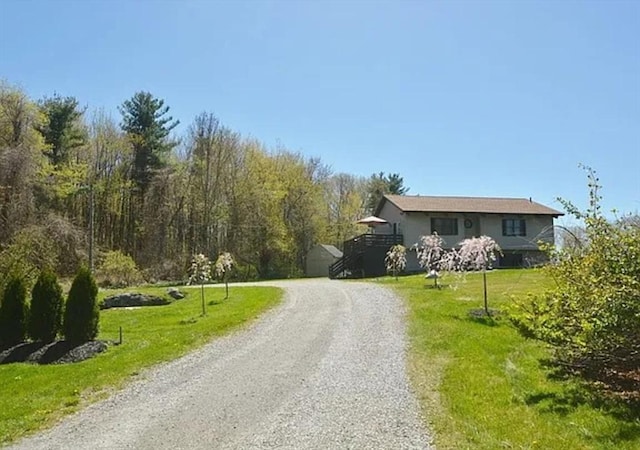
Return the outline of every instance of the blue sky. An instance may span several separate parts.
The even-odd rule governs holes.
[[[138,90],[147,90],[166,101],[183,132],[198,112],[214,112],[226,125],[274,148],[279,145],[321,159],[335,171],[367,176],[378,171],[401,173],[412,194],[528,197],[560,209],[555,197],[562,196],[583,207],[587,201],[586,178],[578,163],[592,166],[600,174],[605,209],[640,212],[640,1],[577,2],[439,1],[402,2],[328,1],[70,1],[0,0],[0,78],[21,87],[35,99],[54,93],[74,96],[90,110],[101,106],[118,118],[117,106]]]

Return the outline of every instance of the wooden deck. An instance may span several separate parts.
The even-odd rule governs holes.
[[[343,249],[343,257],[329,266],[329,274],[330,278],[356,278],[385,275],[384,257],[391,246],[403,243],[403,236],[399,234],[362,234],[344,242]]]

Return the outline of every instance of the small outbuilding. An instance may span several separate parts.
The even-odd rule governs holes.
[[[310,249],[307,255],[306,262],[306,277],[329,277],[329,266],[342,258],[343,254],[339,249],[332,245],[318,244]]]

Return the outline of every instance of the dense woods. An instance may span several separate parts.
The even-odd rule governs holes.
[[[132,257],[147,280],[184,279],[192,255],[200,252],[213,258],[227,250],[237,258],[236,278],[297,276],[302,273],[306,252],[318,242],[337,245],[363,230],[354,223],[374,206],[381,193],[407,191],[399,174],[376,174],[368,178],[334,172],[323,161],[281,148],[269,148],[226,127],[217,116],[205,111],[193,119],[184,135],[175,135],[176,120],[171,117],[169,106],[149,92],[138,92],[122,102],[117,118],[99,109],[83,108],[79,99],[57,95],[34,100],[19,88],[0,83],[0,274],[16,273],[34,281],[39,269],[50,267],[63,277],[74,273],[83,262],[98,269],[106,252],[119,251]]]

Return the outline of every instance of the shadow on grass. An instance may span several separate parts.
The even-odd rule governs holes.
[[[575,410],[582,405],[592,405],[593,399],[590,398],[588,391],[580,388],[570,388],[560,392],[539,392],[530,394],[523,399],[528,406],[536,406],[538,410],[544,413],[551,413],[565,416]]]
[[[482,325],[492,327],[500,326],[502,321],[501,320],[501,314],[499,310],[489,309],[489,316],[484,309],[473,309],[469,310],[467,316],[463,317],[456,315],[453,316],[454,319],[462,321],[468,321]]]
[[[196,317],[192,317],[188,319],[183,319],[179,321],[179,324],[182,325],[194,324],[197,323],[198,319]]]
[[[567,382],[560,391],[549,392],[541,391],[530,394],[523,399],[526,405],[536,407],[540,412],[566,416],[584,405],[614,418],[617,423],[611,434],[599,436],[601,440],[611,440],[615,442],[640,440],[640,399],[637,395],[625,396],[620,392],[612,391],[611,386],[599,381],[570,372],[564,367],[551,360],[544,360],[539,363],[548,373],[548,378],[555,381]]]
[[[584,367],[578,368],[562,364],[552,359],[545,359],[539,363],[547,372],[550,379],[555,380],[572,380],[582,383],[588,391],[597,397],[599,401],[632,404],[638,412],[635,418],[640,419],[640,370],[624,368],[612,369],[600,369]]]
[[[574,388],[561,392],[539,392],[525,397],[525,403],[529,406],[535,406],[540,412],[566,416],[582,406],[588,406],[616,419],[617,423],[612,435],[602,436],[601,439],[617,441],[632,441],[640,439],[640,409],[638,403],[629,403],[603,397],[590,392],[585,388]]]
[[[49,343],[37,342],[25,343],[21,343],[10,348],[0,353],[0,364],[21,363],[25,362],[45,365],[52,364],[80,362],[106,350],[107,343],[100,341],[76,342],[62,340]]]
[[[425,289],[436,290],[440,290],[452,288],[450,287],[453,285],[449,284],[438,284],[437,286],[433,284],[426,284],[423,286]]]

